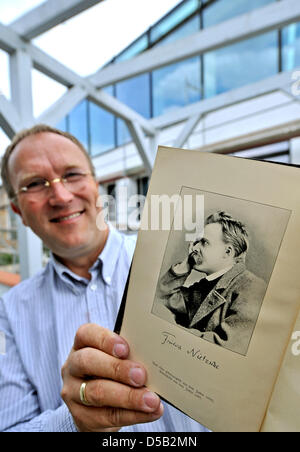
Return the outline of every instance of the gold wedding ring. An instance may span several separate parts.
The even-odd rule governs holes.
[[[91,405],[88,401],[85,394],[87,383],[85,382],[83,382],[80,387],[80,399],[83,405],[87,406],[91,406]]]

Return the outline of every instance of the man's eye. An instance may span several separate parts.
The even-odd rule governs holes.
[[[45,186],[45,180],[41,179],[42,180],[36,180],[31,182],[26,186],[27,190],[31,190],[36,188],[40,188],[44,186]]]
[[[84,177],[84,174],[79,172],[73,171],[68,173],[63,177],[68,181],[73,181],[78,180],[83,177]]]

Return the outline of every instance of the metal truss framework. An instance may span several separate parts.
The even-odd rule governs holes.
[[[0,95],[0,126],[10,138],[20,129],[42,122],[54,126],[73,109],[78,103],[87,98],[114,115],[126,122],[146,170],[149,174],[153,166],[156,145],[160,131],[174,124],[185,122],[183,129],[173,144],[177,147],[182,147],[203,116],[211,112],[277,91],[281,91],[288,95],[291,91],[292,78],[291,73],[281,73],[269,79],[181,108],[159,117],[148,120],[101,89],[103,87],[181,60],[272,30],[279,28],[300,20],[300,0],[283,0],[243,15],[221,24],[201,31],[173,43],[151,49],[127,62],[116,63],[100,70],[88,77],[82,77],[34,45],[30,40],[35,37],[103,0],[60,0],[59,6],[57,0],[48,0],[8,26],[0,24],[0,48],[9,53],[10,69],[11,101]],[[46,111],[39,117],[34,117],[31,74],[32,67],[65,86],[69,90]],[[22,237],[22,249],[20,249],[21,273],[23,278],[31,275],[40,265],[40,257],[32,253],[38,242],[29,230],[20,227],[19,233]],[[22,270],[22,256],[24,256],[24,265]]]

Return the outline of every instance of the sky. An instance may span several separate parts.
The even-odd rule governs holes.
[[[106,0],[47,32],[33,40],[34,44],[82,76],[87,76],[95,72],[145,31],[171,9],[182,0]],[[65,92],[65,88],[41,74],[34,69],[32,74],[34,110],[35,117],[39,115]],[[39,4],[44,2],[40,0],[0,0],[0,22],[6,25]],[[9,100],[10,94],[8,70],[9,66],[7,54],[0,50],[0,95],[5,95]],[[9,141],[0,128],[0,157]]]

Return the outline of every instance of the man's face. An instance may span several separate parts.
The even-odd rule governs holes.
[[[61,182],[53,184],[47,190],[47,196],[40,196],[40,194],[23,192],[18,194],[18,208],[24,224],[32,229],[54,253],[63,258],[83,256],[94,251],[101,242],[101,234],[96,225],[96,217],[99,211],[96,206],[98,195],[98,186],[92,176],[87,176],[80,191],[69,191]],[[65,176],[71,170],[79,170],[86,173],[90,172],[89,162],[80,148],[67,138],[54,133],[44,132],[24,138],[15,148],[10,158],[9,167],[11,180],[16,193],[22,187],[32,182],[38,178],[43,178],[49,181]]]
[[[229,260],[232,253],[228,253],[228,245],[223,240],[222,226],[217,223],[212,223],[205,226],[203,238],[199,241],[196,241],[193,246],[190,255],[190,259],[194,268],[207,274],[208,275],[219,271],[225,268],[229,265]]]

